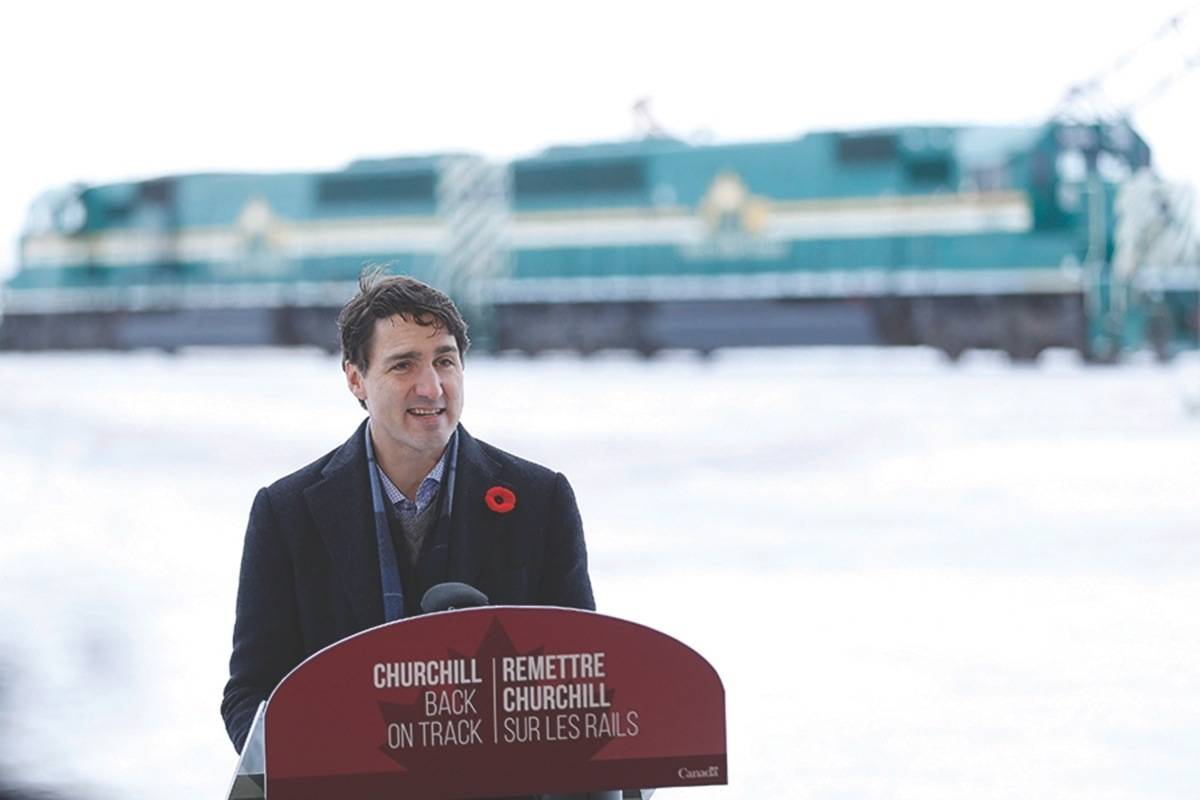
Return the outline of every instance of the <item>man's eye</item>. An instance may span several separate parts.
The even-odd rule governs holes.
[[[392,365],[391,369],[394,371],[402,371],[407,370],[411,366],[411,362],[403,361],[405,362],[397,362]]]
[[[454,359],[447,357],[441,359],[437,362],[439,366],[446,367],[453,367],[457,365]]]

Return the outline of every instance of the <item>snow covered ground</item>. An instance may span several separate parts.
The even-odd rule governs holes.
[[[575,486],[587,527],[596,595],[603,611],[649,624],[692,644],[713,662],[726,681],[731,785],[687,792],[694,798],[1181,798],[1200,792],[1200,423],[1184,406],[1200,398],[1200,360],[1092,369],[1061,353],[1026,368],[983,354],[954,367],[924,350],[781,350],[720,353],[706,362],[685,354],[645,362],[627,358],[468,359],[465,423],[475,435],[566,472]],[[7,772],[72,796],[103,799],[222,798],[235,761],[217,711],[226,670],[242,532],[255,489],[342,443],[362,414],[341,384],[336,361],[314,352],[264,350],[112,355],[0,355],[0,757]]]

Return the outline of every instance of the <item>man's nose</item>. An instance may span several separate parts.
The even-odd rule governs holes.
[[[413,388],[420,397],[433,400],[440,398],[442,394],[442,387],[440,377],[433,365],[426,365],[420,369]]]

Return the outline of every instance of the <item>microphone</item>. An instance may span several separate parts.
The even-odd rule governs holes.
[[[432,587],[423,595],[420,605],[423,612],[431,613],[457,609],[485,606],[489,604],[488,597],[471,585],[459,582],[443,582]]]

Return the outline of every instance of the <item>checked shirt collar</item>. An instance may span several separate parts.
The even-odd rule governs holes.
[[[398,512],[406,516],[411,516],[424,512],[436,498],[444,473],[450,447],[454,446],[454,436],[435,465],[420,483],[414,499],[409,499],[395,485],[380,467],[378,472],[387,500],[394,505]]]

